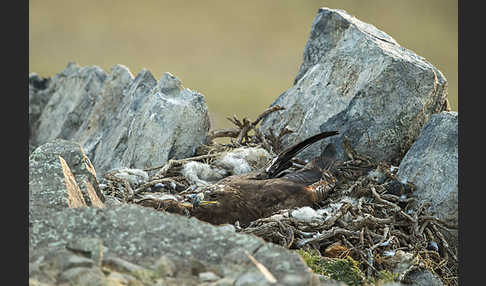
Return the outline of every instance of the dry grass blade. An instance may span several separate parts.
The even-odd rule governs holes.
[[[277,281],[273,274],[262,264],[255,259],[246,249],[245,252],[246,254],[259,270],[262,273],[269,283],[276,283]]]

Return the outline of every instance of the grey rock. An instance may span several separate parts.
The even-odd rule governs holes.
[[[458,112],[442,112],[439,114],[433,115],[424,127],[419,137],[406,154],[399,166],[397,176],[399,180],[412,182],[416,187],[414,194],[421,201],[427,201],[432,203],[431,210],[437,214],[439,218],[447,220],[454,223],[458,222]]]
[[[423,270],[417,270],[409,273],[406,278],[413,286],[444,286],[444,285],[440,279],[440,278],[435,275],[429,271]]]
[[[174,276],[176,272],[176,266],[174,262],[169,258],[165,255],[163,255],[155,262],[155,266],[156,272],[157,273],[159,277]]]
[[[108,283],[108,285],[138,285],[134,282],[138,280],[134,277],[128,274],[115,272],[111,272],[106,276],[106,280]]]
[[[155,284],[152,285],[157,286],[177,286],[181,285],[188,286],[203,286],[204,284],[198,282],[197,278],[191,277],[168,277],[159,279],[158,280]]]
[[[105,277],[102,271],[97,267],[86,268],[84,267],[74,267],[76,268],[71,268],[61,273],[59,277],[58,282],[68,282],[74,285],[85,286],[83,285],[90,286],[101,286],[105,285]]]
[[[60,269],[64,271],[71,268],[80,267],[84,267],[89,268],[94,265],[94,261],[85,257],[84,257],[77,255],[70,254],[66,251],[67,254],[62,253],[62,259],[60,259]]]
[[[140,266],[127,261],[115,256],[109,255],[105,256],[104,255],[102,262],[103,266],[107,266],[116,271],[120,272],[133,273],[141,271],[145,270],[144,269],[144,268]]]
[[[217,281],[213,282],[208,285],[212,286],[233,286],[234,284],[234,279],[227,277],[220,279]]]
[[[47,211],[42,220],[37,221],[33,224],[31,234],[29,238],[30,262],[37,261],[41,255],[45,255],[45,249],[62,249],[71,241],[81,237],[96,237],[102,240],[107,251],[103,258],[114,256],[125,261],[156,272],[154,268],[155,262],[163,255],[167,255],[176,266],[178,276],[184,273],[198,277],[199,273],[210,271],[221,277],[236,279],[247,272],[255,270],[245,251],[251,254],[261,263],[278,279],[290,274],[300,276],[305,283],[309,282],[311,278],[311,273],[309,269],[297,254],[277,245],[265,242],[261,239],[254,236],[235,233],[197,220],[169,213],[158,212],[152,209],[135,205],[117,206],[118,207],[64,209],[60,211]]]
[[[240,276],[238,277],[234,283],[235,286],[249,286],[253,285],[264,286],[275,284],[274,283],[270,283],[260,271],[255,268],[244,273]]]
[[[29,76],[29,141],[29,155],[35,148],[35,142],[31,142],[37,135],[37,131],[38,127],[39,119],[47,103],[52,95],[52,93],[48,92],[48,87],[50,82],[50,78],[43,78],[39,77],[36,73],[30,73]]]
[[[419,137],[406,154],[401,163],[397,175],[398,179],[403,182],[408,181],[416,185],[416,190],[412,193],[417,199],[417,203],[430,202],[431,204],[429,210],[440,219],[444,220],[452,224],[458,224],[458,112],[442,112],[439,114],[433,115],[424,127]],[[450,241],[449,242],[454,247],[458,246],[458,235],[456,229],[448,233],[444,233]]]
[[[104,255],[102,263],[103,267],[130,275],[136,278],[140,281],[146,283],[151,283],[155,277],[155,271],[148,269],[125,260],[120,258],[113,255]]]
[[[63,71],[52,78],[44,92],[49,99],[42,111],[32,111],[32,134],[30,139],[31,145],[38,146],[56,138],[60,138],[80,143],[98,172],[99,177],[109,170],[123,167],[140,169],[166,163],[170,159],[178,159],[193,155],[197,147],[205,143],[210,123],[205,99],[200,93],[184,88],[180,80],[166,72],[158,83],[149,71],[144,69],[134,78],[128,69],[121,65],[115,65],[108,75],[98,67],[80,67],[71,62]],[[32,101],[39,96],[32,87]]]
[[[66,244],[66,248],[73,252],[82,254],[86,257],[91,259],[95,262],[97,266],[101,266],[104,253],[106,250],[103,246],[103,242],[100,238],[86,237],[79,237],[70,241]]]
[[[141,169],[166,163],[170,159],[178,159],[193,155],[196,148],[205,142],[209,126],[209,117],[204,98],[201,94],[184,88],[178,79],[166,72],[158,84],[149,71],[143,69],[122,94],[111,94],[121,100],[120,107],[116,114],[109,113],[105,114],[105,128],[96,136],[91,136],[84,142],[92,148],[93,162],[100,174],[115,168],[125,167]]]
[[[148,86],[134,87],[129,94],[126,93],[129,88],[135,84],[134,77],[131,73],[128,68],[122,65],[114,65],[103,84],[102,93],[93,106],[93,115],[88,118],[80,127],[75,137],[83,147],[89,158],[94,159],[97,148],[103,149],[104,152],[109,152],[108,156],[117,157],[105,147],[106,143],[103,143],[109,138],[115,136],[117,132],[123,130],[123,128],[118,128],[118,124],[125,118],[129,118],[134,115],[127,114],[130,104],[140,104],[145,94],[154,83],[154,79],[146,70],[142,70],[137,78],[145,81]],[[97,171],[99,167],[95,164]],[[142,76],[147,74],[147,77]]]
[[[49,209],[59,210],[70,206],[70,190],[67,189],[62,166],[59,157],[60,156],[64,159],[70,168],[73,175],[81,190],[81,195],[86,206],[91,206],[94,202],[98,203],[104,200],[104,197],[99,190],[95,172],[89,160],[83,152],[79,144],[61,139],[57,139],[40,146],[29,156],[29,222],[32,223],[36,220],[42,219],[41,213]],[[92,186],[95,191],[89,194],[88,185]],[[92,200],[94,194],[98,198]]]
[[[214,273],[212,272],[202,272],[198,275],[200,283],[201,282],[213,282],[220,279],[220,277]]]
[[[66,68],[51,79],[47,92],[50,96],[49,100],[43,110],[39,120],[39,124],[36,131],[36,136],[34,142],[38,145],[42,144],[54,139],[59,138],[68,140],[72,139],[82,124],[87,121],[95,104],[101,96],[103,84],[107,76],[105,72],[100,68],[96,66],[86,67],[80,67],[71,61]]]
[[[303,277],[300,275],[296,275],[288,274],[290,275],[286,275],[282,278],[281,283],[285,285],[294,285],[296,286],[301,285],[307,281],[303,281]]]
[[[119,198],[112,196],[106,196],[105,199],[106,199],[104,203],[105,203],[105,206],[112,206],[123,205],[124,203]]]
[[[295,132],[283,137],[284,147],[322,131],[338,130],[340,134],[313,145],[302,152],[298,157],[308,159],[320,153],[322,148],[329,142],[335,143],[340,161],[345,159],[342,143],[345,137],[349,138],[352,147],[360,154],[371,156],[376,159],[392,162],[399,160],[410,147],[419,134],[422,127],[432,114],[440,112],[446,102],[446,78],[433,65],[411,51],[402,47],[392,38],[372,25],[362,22],[344,11],[325,8],[321,8],[313,21],[309,38],[305,47],[302,64],[293,85],[271,104],[283,106],[285,110],[270,114],[261,122],[261,130],[264,134],[277,133],[287,124]]]

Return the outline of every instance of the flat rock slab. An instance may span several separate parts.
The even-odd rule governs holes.
[[[264,135],[273,132],[277,134],[287,125],[294,133],[284,136],[284,148],[298,141],[323,131],[339,130],[340,135],[330,138],[319,144],[314,144],[301,153],[300,158],[309,159],[319,153],[322,148],[329,142],[335,143],[341,160],[345,159],[342,143],[345,137],[349,138],[351,145],[358,153],[370,156],[378,160],[397,162],[410,147],[417,137],[422,127],[432,114],[442,111],[446,105],[446,80],[440,71],[422,57],[401,46],[391,37],[370,24],[362,22],[344,11],[325,8],[321,8],[313,21],[309,38],[305,47],[302,64],[292,87],[279,96],[272,105],[285,106],[285,110],[268,115],[260,124]]]
[[[118,207],[66,209],[48,212],[31,227],[29,261],[35,261],[54,248],[60,251],[67,245],[82,238],[97,238],[103,242],[104,256],[113,255],[144,267],[152,267],[161,256],[178,257],[187,263],[198,260],[203,266],[200,272],[211,271],[220,277],[231,278],[239,285],[248,285],[245,279],[267,285],[265,278],[257,269],[246,253],[250,254],[261,263],[280,281],[291,275],[296,283],[286,283],[282,285],[310,285],[312,274],[301,258],[297,254],[272,243],[268,243],[254,236],[235,233],[223,227],[214,226],[194,219],[168,213],[164,213],[135,205],[117,206]]]

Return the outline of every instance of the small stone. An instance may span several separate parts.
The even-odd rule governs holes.
[[[153,191],[155,192],[159,192],[164,191],[162,190],[166,188],[166,186],[165,185],[161,183],[158,183],[153,186]]]
[[[203,273],[199,273],[199,281],[202,282],[212,282],[217,280],[221,278],[213,272],[201,272]]]
[[[444,286],[444,285],[440,279],[440,278],[435,275],[429,271],[425,271],[415,270],[416,271],[412,271],[406,276],[406,280],[408,280],[413,284],[411,285],[424,286]]]
[[[108,256],[103,258],[102,265],[110,268],[120,272],[128,272],[128,273],[144,269],[144,268],[140,266],[127,261],[117,257],[110,255]]]
[[[86,267],[88,268],[94,265],[94,261],[90,259],[81,256],[75,255],[69,255],[63,262],[63,266],[62,264],[60,269],[65,270],[76,267]]]
[[[435,241],[431,240],[431,242],[430,240],[427,247],[427,251],[428,250],[438,251],[439,249],[438,245]]]
[[[87,257],[92,259],[96,265],[100,266],[103,258],[104,249],[102,240],[98,238],[88,237],[81,237],[81,238],[70,241],[67,243],[66,248],[67,249],[74,252],[80,253]]]
[[[108,276],[106,278],[108,286],[109,285],[114,285],[112,286],[119,285],[133,285],[134,282],[137,281],[136,278],[128,274],[116,272],[110,272]]]
[[[143,281],[149,281],[153,275],[152,271],[140,266],[114,256],[109,256],[104,258],[103,257],[102,265],[109,268],[119,272],[126,273],[130,274]]]

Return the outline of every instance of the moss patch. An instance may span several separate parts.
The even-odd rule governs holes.
[[[345,258],[327,258],[319,256],[315,250],[310,251],[298,250],[297,252],[299,253],[306,263],[314,272],[328,277],[335,280],[341,281],[349,285],[364,285],[366,281],[365,275],[361,271],[358,266],[358,262],[352,258],[348,256]]]
[[[342,258],[329,258],[320,256],[315,250],[307,251],[300,249],[296,251],[304,260],[308,267],[310,267],[314,273],[320,274],[332,279],[343,282],[349,285],[381,285],[392,282],[399,275],[386,270],[381,270],[378,272],[376,277],[366,277],[359,267],[358,268],[359,263],[349,256]]]

